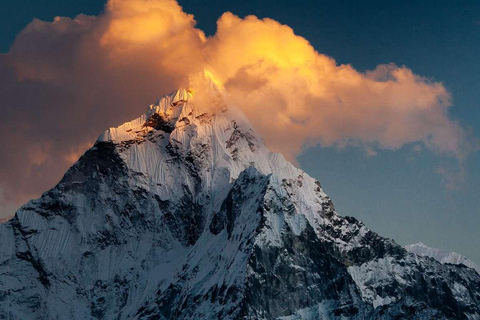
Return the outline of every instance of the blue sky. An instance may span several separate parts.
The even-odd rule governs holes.
[[[443,83],[453,96],[453,104],[449,114],[479,136],[480,126],[480,65],[478,55],[480,48],[480,1],[294,1],[189,1],[180,1],[186,12],[194,14],[198,27],[210,35],[215,34],[217,18],[226,10],[242,17],[249,14],[272,18],[293,28],[295,33],[309,40],[316,50],[332,57],[340,64],[350,64],[360,71],[370,70],[383,63],[394,63],[400,66],[405,65],[418,74]],[[399,150],[378,151],[377,156],[367,156],[363,150],[353,147],[343,149],[312,147],[304,151],[298,158],[301,167],[308,173],[318,179],[333,200],[339,214],[355,216],[376,232],[404,244],[422,241],[428,245],[458,252],[480,264],[480,199],[477,194],[480,189],[480,152],[469,155],[464,164],[465,178],[457,184],[454,190],[447,188],[443,176],[437,172],[440,166],[454,166],[451,159],[424,149],[415,153],[409,145]],[[0,52],[7,52],[17,33],[34,18],[50,21],[56,16],[74,16],[79,13],[98,14],[103,10],[104,1],[57,1],[4,1],[0,16]]]

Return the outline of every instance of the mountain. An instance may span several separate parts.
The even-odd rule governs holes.
[[[270,152],[242,113],[226,102],[224,90],[208,75],[192,79],[189,90],[181,89],[163,97],[139,118],[103,133],[95,144],[68,171],[55,187],[22,207],[10,221],[0,225],[0,319],[354,319],[480,319],[480,274],[462,265],[443,264],[431,258],[411,254],[392,240],[379,236],[355,218],[339,216],[319,182],[285,160],[282,155]]]
[[[448,264],[463,265],[476,270],[480,275],[480,266],[476,265],[474,262],[459,254],[454,252],[433,248],[427,246],[421,242],[420,243],[409,245],[403,246],[407,251],[415,254],[420,256],[429,257],[433,258],[443,264],[448,263]]]

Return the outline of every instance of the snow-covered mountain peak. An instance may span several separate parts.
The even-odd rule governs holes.
[[[185,187],[193,193],[198,189],[211,195],[228,192],[229,186],[246,168],[253,166],[264,175],[274,172],[281,178],[295,178],[304,173],[287,162],[281,155],[270,152],[259,135],[239,109],[226,103],[222,86],[210,75],[205,72],[191,77],[189,89],[182,88],[162,97],[154,104],[149,106],[145,114],[116,128],[111,128],[98,137],[98,142],[111,142],[115,144],[120,155],[129,169],[145,177],[145,188],[165,199],[177,195],[182,196]]]
[[[212,74],[207,71],[194,74],[189,77],[188,89],[184,88],[179,89],[163,96],[154,103],[148,107],[146,113],[135,119],[115,128],[111,128],[105,131],[98,139],[98,141],[111,141],[115,143],[137,140],[143,138],[153,130],[161,130],[169,134],[178,127],[184,127],[191,124],[198,125],[204,124],[208,122],[218,113],[227,111],[227,104],[225,101],[225,94],[222,84],[214,78]],[[246,127],[252,128],[237,110],[233,110],[235,115],[231,118],[237,119],[241,118]]]
[[[292,194],[297,193],[297,189],[302,189],[298,201],[299,210],[320,234],[320,225],[324,220],[323,212],[328,208],[333,209],[330,199],[323,191],[318,182],[290,163],[280,154],[269,151],[262,139],[239,109],[227,103],[222,86],[206,72],[190,78],[190,89],[180,89],[164,96],[155,104],[150,106],[145,114],[116,128],[111,128],[98,138],[98,142],[113,142],[119,154],[129,169],[144,178],[142,188],[157,195],[161,200],[183,198],[186,190],[216,208],[220,203],[210,199],[223,199],[241,173],[252,166],[262,175],[271,175],[268,182],[276,188],[280,188]],[[299,220],[289,225],[293,230],[302,231],[305,223]]]
[[[418,242],[418,243],[407,246],[408,247],[417,247],[426,248],[430,248],[422,242]]]
[[[123,147],[119,151],[125,151],[134,145],[139,146],[149,142],[168,149],[171,157],[173,149],[185,155],[197,148],[201,145],[212,152],[213,160],[232,160],[236,162],[248,163],[252,162],[249,156],[253,154],[266,156],[269,152],[266,148],[262,140],[252,127],[241,111],[232,106],[227,107],[221,91],[214,87],[202,91],[198,89],[198,80],[197,85],[191,89],[180,89],[164,96],[148,107],[146,113],[135,119],[117,127],[108,129],[98,138],[98,142],[112,142]],[[146,149],[143,145],[140,149]]]
[[[21,208],[11,220],[0,225],[0,319],[295,319],[478,319],[480,315],[480,276],[473,270],[409,253],[393,241],[379,236],[353,217],[342,217],[336,213],[330,200],[317,181],[285,160],[282,155],[270,152],[242,112],[230,104],[220,83],[206,72],[191,77],[188,89],[180,89],[162,97],[138,118],[103,133],[98,140],[67,172],[57,186]]]
[[[426,257],[430,257],[438,261],[443,264],[447,263],[456,265],[461,264],[476,270],[480,275],[480,266],[476,265],[474,262],[459,254],[455,252],[433,248],[428,246],[421,242],[414,244],[410,245],[406,245],[404,248],[408,251],[417,255]]]
[[[228,103],[224,89],[221,83],[207,71],[190,76],[188,89],[181,88],[158,99],[156,103],[149,106],[145,114],[118,127],[108,129],[98,138],[97,142],[112,142],[119,146],[119,150],[129,166],[146,174],[158,171],[160,167],[152,168],[155,162],[167,163],[180,158],[188,158],[193,154],[201,157],[203,166],[201,171],[212,172],[227,170],[231,179],[236,179],[239,173],[249,166],[253,166],[263,174],[268,174],[274,172],[283,178],[296,177],[304,173],[286,161],[282,155],[270,152],[259,135],[242,112],[235,106]]]

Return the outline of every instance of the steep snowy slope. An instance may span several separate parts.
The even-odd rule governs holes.
[[[436,260],[444,264],[446,263],[459,265],[461,264],[474,269],[480,274],[480,266],[476,265],[474,262],[459,254],[455,252],[448,251],[429,247],[421,242],[420,243],[409,245],[403,246],[407,251],[415,254],[421,256],[434,258]]]
[[[461,266],[440,263],[430,258],[411,254],[391,240],[380,237],[354,218],[339,216],[318,182],[277,154],[271,153],[243,115],[225,102],[222,89],[208,76],[194,79],[189,90],[181,89],[162,98],[137,119],[106,131],[98,140],[68,171],[56,187],[22,207],[12,220],[0,226],[0,318],[21,319],[342,319],[478,319],[480,315],[480,277],[474,270]]]

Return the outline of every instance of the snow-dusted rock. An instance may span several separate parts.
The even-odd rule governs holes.
[[[380,237],[354,218],[339,216],[318,182],[277,154],[269,151],[241,112],[225,103],[223,90],[211,79],[197,79],[189,90],[181,89],[163,97],[140,117],[102,134],[96,143],[68,171],[56,187],[23,206],[9,222],[0,225],[0,319],[347,319],[451,319],[478,319],[480,315],[480,276],[473,270],[409,253],[390,239]]]

